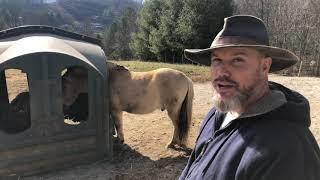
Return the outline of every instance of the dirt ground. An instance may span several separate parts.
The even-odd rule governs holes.
[[[147,180],[151,179],[160,180],[164,180],[177,179],[186,164],[188,157],[185,153],[166,149],[166,145],[172,136],[172,126],[165,112],[155,111],[154,113],[143,115],[124,114],[124,121],[125,145],[115,145],[114,160],[110,162],[103,160],[90,164],[82,165],[42,175],[23,178],[19,179],[34,180],[97,180],[124,180],[128,179]],[[305,96],[310,100],[312,123],[311,130],[316,137],[319,144],[320,142],[320,78],[272,76],[271,75],[270,80],[281,83],[299,92]],[[188,142],[188,146],[192,148],[194,144],[198,131],[202,119],[210,108],[211,104],[211,85],[208,83],[195,83],[194,86],[195,93],[193,115],[193,121]]]

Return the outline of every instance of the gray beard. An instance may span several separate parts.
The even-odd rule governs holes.
[[[251,87],[250,89],[246,89],[242,91],[239,91],[238,89],[238,94],[234,97],[226,101],[222,101],[220,97],[216,91],[214,89],[213,103],[214,107],[218,108],[216,109],[222,112],[226,112],[234,110],[241,109],[248,100],[253,90]]]
[[[222,112],[227,112],[240,109],[245,106],[249,99],[254,93],[254,89],[262,82],[262,76],[260,75],[260,71],[261,70],[257,69],[255,79],[253,84],[249,87],[241,89],[239,87],[237,83],[235,87],[237,92],[237,93],[234,97],[226,101],[222,101],[219,95],[213,86],[213,104],[217,109],[218,110]]]

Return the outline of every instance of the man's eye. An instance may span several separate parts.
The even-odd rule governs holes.
[[[212,58],[211,61],[212,66],[213,65],[217,65],[221,63],[221,60],[217,58]]]
[[[233,63],[238,64],[243,63],[245,61],[241,58],[234,58],[232,61]]]

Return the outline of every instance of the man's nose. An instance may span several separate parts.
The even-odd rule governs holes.
[[[217,75],[221,76],[225,76],[229,77],[231,75],[231,71],[227,64],[226,63],[221,63],[217,68],[216,66],[215,70],[217,74]]]

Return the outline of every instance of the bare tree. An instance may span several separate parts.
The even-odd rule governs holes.
[[[293,51],[300,57],[300,61],[296,65],[285,72],[286,73],[298,75],[319,75],[320,71],[319,64],[320,64],[319,60],[320,36],[319,38],[320,30],[320,0],[309,0],[305,1],[295,0],[234,0],[236,5],[237,14],[249,14],[257,16],[264,20],[270,35],[270,43],[272,45],[288,49]],[[309,67],[311,63],[313,67]],[[317,70],[313,70],[314,67]]]

